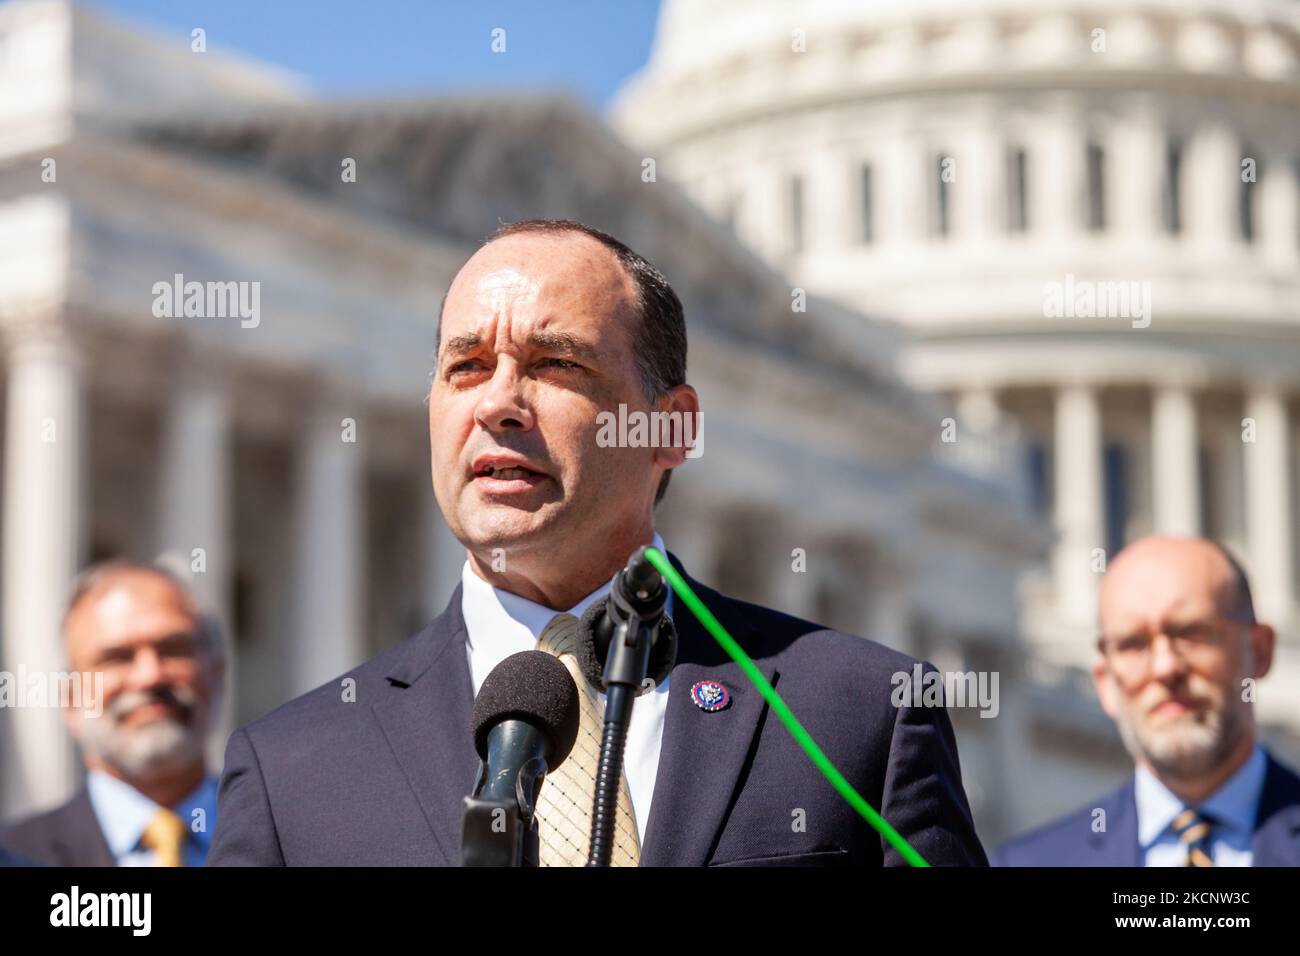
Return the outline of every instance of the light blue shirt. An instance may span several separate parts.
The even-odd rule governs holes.
[[[141,836],[159,809],[159,805],[125,782],[102,771],[89,772],[87,783],[89,797],[101,830],[118,866],[152,866],[157,864],[155,852],[141,844]],[[217,794],[217,779],[209,775],[191,794],[170,808],[186,823],[189,833],[181,849],[184,866],[202,867],[204,863],[216,822]]]
[[[1216,866],[1251,866],[1253,858],[1251,842],[1266,770],[1266,758],[1262,749],[1257,743],[1246,763],[1216,791],[1196,808],[1215,821],[1211,836],[1211,858]],[[1172,827],[1173,821],[1187,806],[1144,767],[1138,766],[1135,773],[1135,795],[1137,807],[1139,844],[1147,867],[1185,866],[1188,850],[1179,840]]]

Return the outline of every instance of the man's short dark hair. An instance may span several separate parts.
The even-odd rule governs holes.
[[[671,389],[686,382],[687,341],[683,307],[679,298],[664,276],[654,265],[611,235],[577,221],[564,219],[528,219],[500,226],[483,244],[513,235],[526,234],[558,235],[572,231],[588,236],[612,251],[636,287],[636,308],[639,314],[640,328],[633,333],[634,353],[646,395],[652,402]],[[671,469],[664,472],[656,493],[655,504],[663,498],[672,473]],[[436,340],[440,349],[442,316],[446,300],[445,292],[438,315]]]

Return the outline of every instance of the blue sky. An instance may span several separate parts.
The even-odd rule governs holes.
[[[302,74],[312,86],[324,92],[347,95],[559,87],[574,92],[598,108],[605,108],[623,80],[645,63],[653,36],[660,0],[315,0],[91,0],[88,6],[188,38],[192,27],[204,27],[210,50],[228,48]],[[505,28],[506,53],[492,54],[489,44],[494,27]]]

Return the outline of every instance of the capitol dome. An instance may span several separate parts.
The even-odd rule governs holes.
[[[866,314],[896,320],[907,332],[901,363],[909,381],[944,398],[966,434],[1009,430],[1021,439],[1026,485],[1055,532],[1050,559],[1023,582],[1023,627],[1040,660],[1080,675],[1092,660],[1097,583],[1109,557],[1133,538],[1149,532],[1213,535],[1239,554],[1251,575],[1261,616],[1278,627],[1281,640],[1274,681],[1300,688],[1297,639],[1297,418],[1300,411],[1300,1],[1136,0],[1119,5],[1077,0],[917,0],[905,3],[665,0],[649,64],[622,89],[612,116],[625,137],[795,284]],[[1261,703],[1261,720],[1300,731],[1300,694],[1282,692]]]

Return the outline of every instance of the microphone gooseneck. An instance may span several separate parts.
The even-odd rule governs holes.
[[[606,693],[605,717],[593,799],[592,825],[588,866],[608,866],[612,857],[617,803],[627,735],[634,698],[660,684],[668,676],[675,662],[677,639],[671,620],[665,613],[669,592],[662,576],[646,556],[644,546],[633,554],[625,567],[615,574],[608,597],[590,607],[580,622],[578,660],[583,671],[592,684]]]

